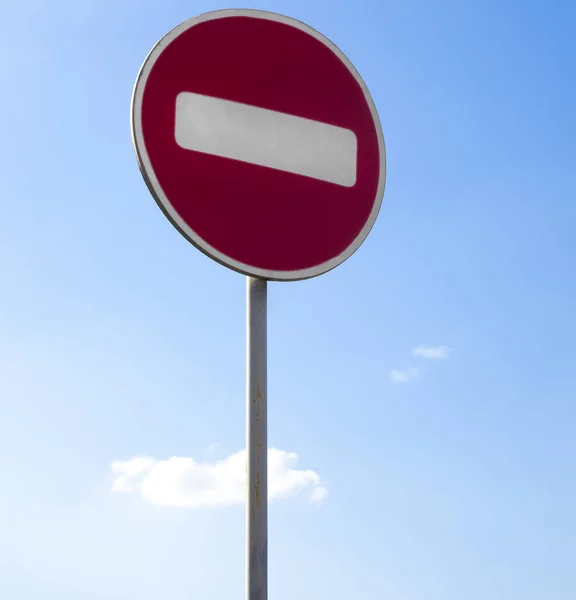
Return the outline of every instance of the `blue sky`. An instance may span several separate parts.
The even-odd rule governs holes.
[[[380,217],[368,241],[346,264],[314,281],[270,285],[269,439],[281,453],[279,483],[289,481],[286,496],[273,501],[270,510],[270,597],[276,600],[367,597],[400,600],[569,600],[576,595],[573,560],[576,549],[576,368],[575,181],[576,7],[570,2],[355,1],[351,2],[285,0],[254,5],[302,19],[335,41],[356,65],[371,90],[383,123],[388,155],[387,187]],[[244,591],[244,515],[242,506],[175,506],[174,471],[215,480],[213,495],[237,475],[231,456],[244,448],[244,278],[211,262],[181,238],[158,210],[141,179],[130,142],[129,102],[136,73],[150,48],[167,30],[194,14],[228,6],[208,2],[26,1],[1,6],[2,216],[0,230],[0,596],[14,600],[242,598]],[[117,481],[139,455],[147,457],[148,494]],[[446,357],[426,357],[420,348],[449,347]],[[318,486],[329,492],[321,504],[310,499]],[[174,455],[189,460],[180,466],[164,462]]]

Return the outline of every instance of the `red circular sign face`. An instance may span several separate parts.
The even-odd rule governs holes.
[[[293,19],[256,10],[228,10],[208,13],[179,25],[158,42],[143,64],[136,83],[132,105],[132,134],[139,165],[148,187],[166,216],[187,239],[213,259],[243,274],[270,280],[298,280],[320,275],[345,261],[363,242],[377,217],[385,185],[385,145],[375,106],[362,79],[340,50],[315,30]]]

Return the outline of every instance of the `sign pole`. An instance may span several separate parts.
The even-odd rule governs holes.
[[[188,241],[213,260],[247,277],[246,449],[247,453],[246,528],[246,600],[268,600],[267,281],[298,281],[320,276],[344,262],[361,246],[375,223],[384,194],[386,167],[384,139],[377,110],[364,81],[348,58],[331,41],[310,26],[289,17],[261,10],[230,9],[205,13],[175,26],[151,49],[138,74],[132,98],[131,125],[134,148],[143,179],[165,216]]]
[[[246,600],[267,600],[268,581],[267,554],[268,547],[267,518],[268,492],[267,453],[267,281],[247,276],[247,339],[246,353],[247,357],[246,371],[247,383],[246,395],[247,407],[247,501],[246,524]]]

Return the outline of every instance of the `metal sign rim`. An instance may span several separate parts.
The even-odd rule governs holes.
[[[132,140],[139,168],[150,192],[163,213],[177,230],[200,251],[217,262],[247,276],[272,281],[296,281],[312,278],[323,274],[337,267],[355,253],[368,236],[378,216],[381,206],[384,192],[386,176],[386,158],[384,137],[377,110],[367,87],[361,76],[348,58],[334,43],[309,25],[290,17],[271,12],[253,9],[226,9],[204,13],[181,23],[170,31],[156,43],[144,61],[138,74],[133,91],[131,107],[131,124]],[[372,210],[366,223],[352,243],[339,255],[321,264],[304,269],[288,271],[264,269],[240,262],[216,249],[199,236],[180,216],[169,201],[158,181],[145,147],[142,124],[142,101],[148,77],[156,61],[166,47],[183,32],[203,22],[235,16],[258,18],[290,25],[307,33],[321,42],[331,50],[349,70],[361,88],[368,105],[376,129],[380,158],[378,186]]]

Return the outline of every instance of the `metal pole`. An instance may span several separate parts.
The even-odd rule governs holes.
[[[267,600],[268,591],[267,556],[268,545],[267,522],[267,506],[268,502],[267,481],[267,321],[267,281],[247,277],[247,475],[246,551],[247,583],[246,600]]]

